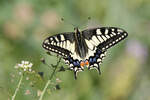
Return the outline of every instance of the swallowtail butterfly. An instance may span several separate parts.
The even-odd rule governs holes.
[[[77,72],[82,71],[83,71],[86,66],[89,69],[97,69],[98,72],[101,73],[100,68],[100,64],[102,63],[102,59],[105,57],[107,49],[113,46],[119,42],[124,39],[128,36],[128,33],[124,30],[120,28],[112,27],[99,27],[97,28],[89,29],[81,31],[80,32],[78,28],[73,29],[76,31],[74,32],[69,32],[57,34],[53,36],[51,36],[45,39],[42,45],[46,50],[56,53],[62,56],[66,63],[67,64],[69,65],[69,69],[74,71],[75,80],[77,77]]]

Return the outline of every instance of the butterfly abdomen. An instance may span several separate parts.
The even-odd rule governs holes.
[[[81,57],[83,60],[85,58],[88,52],[88,48],[86,43],[82,35],[82,34],[78,29],[77,27],[75,30],[75,51],[79,57]]]

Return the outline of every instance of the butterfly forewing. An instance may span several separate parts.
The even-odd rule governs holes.
[[[49,37],[45,39],[42,46],[43,46],[43,48],[47,49],[49,51],[54,52],[62,56],[66,57],[72,53],[70,49],[70,46],[73,44],[74,40],[74,35],[73,37],[74,33],[72,32],[68,32],[66,33],[62,33],[52,36]]]
[[[87,43],[89,44],[89,48],[92,47],[96,47],[101,50],[105,51],[107,49],[111,47],[122,40],[127,37],[128,33],[127,35],[127,32],[120,28],[110,27],[102,27],[98,28],[90,29],[82,31],[84,37],[86,41],[88,41]]]

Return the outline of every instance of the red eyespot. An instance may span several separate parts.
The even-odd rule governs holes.
[[[89,65],[89,63],[86,59],[85,64],[85,65]]]
[[[84,67],[85,63],[82,61],[81,63],[80,61],[80,66],[83,67]]]

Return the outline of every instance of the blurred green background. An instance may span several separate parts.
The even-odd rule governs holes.
[[[40,62],[40,60],[42,57],[46,59],[47,63],[51,64],[55,64],[58,58],[51,56],[47,55],[41,45],[44,39],[48,36],[62,32],[66,32],[73,31],[73,26],[59,20],[63,17],[67,23],[67,21],[72,23],[76,25],[80,25],[81,30],[85,29],[88,26],[110,26],[119,27],[125,29],[129,34],[128,38],[112,48],[108,50],[107,55],[103,62],[101,66],[102,75],[98,75],[95,70],[80,72],[78,75],[78,80],[74,80],[73,72],[68,71],[57,73],[47,91],[45,95],[43,100],[150,100],[150,52],[150,0],[0,0],[0,100],[9,100],[14,92],[18,83],[19,79],[18,71],[13,67],[18,63],[19,63],[23,60],[27,60],[33,63],[33,69],[37,72],[44,72],[44,77],[40,79],[40,76],[36,75],[26,75],[29,79],[24,79],[23,83],[16,97],[16,100],[37,100],[39,97],[40,91],[42,91],[48,78],[51,73],[51,70]],[[60,90],[55,90],[55,84],[59,84],[61,88]],[[89,16],[93,19],[87,22]],[[61,65],[67,67],[62,62]]]

